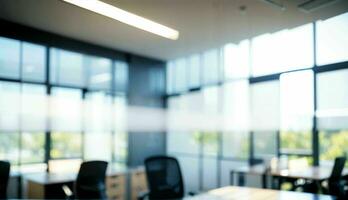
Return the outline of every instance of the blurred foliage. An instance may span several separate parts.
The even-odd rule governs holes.
[[[72,158],[81,157],[82,155],[82,134],[80,133],[75,133],[59,132],[55,132],[51,134],[52,140],[51,157],[54,158]]]
[[[332,160],[339,156],[346,155],[347,157],[348,151],[348,130],[343,130],[339,131],[320,131],[319,133],[320,149],[320,159],[323,160]]]
[[[280,132],[281,148],[283,149],[299,151],[303,150],[307,151],[309,150],[310,151],[312,147],[312,132],[310,131],[300,131],[302,132],[294,131],[282,131]]]

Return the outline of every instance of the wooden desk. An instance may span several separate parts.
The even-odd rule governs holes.
[[[184,200],[315,200],[332,200],[336,198],[331,196],[326,195],[322,195],[307,193],[284,191],[266,189],[250,188],[246,187],[228,186],[230,187],[225,187],[212,190],[206,193],[205,193],[191,197],[184,198]]]
[[[315,181],[319,181],[318,182],[326,180],[330,177],[332,169],[331,167],[327,167],[319,166],[320,167],[309,166],[305,168],[290,168],[288,169],[274,168],[267,171],[265,165],[260,164],[262,165],[246,166],[232,170],[231,169],[230,176],[230,184],[234,186],[234,173],[238,174],[238,185],[244,185],[244,178],[245,174],[258,175],[262,177],[262,184],[263,188],[266,188],[267,182],[266,176],[276,177],[280,178],[299,179],[303,179]],[[345,168],[342,173],[343,177],[344,176],[348,175],[348,168]]]
[[[38,174],[27,175],[25,178],[28,182],[28,194],[27,198],[34,199],[49,199],[66,198],[62,189],[62,185],[67,185],[71,188],[73,188],[73,184],[76,179],[77,173],[40,173]],[[138,177],[143,177],[144,171],[143,169],[137,168],[138,169],[108,170],[106,180],[106,187],[108,199],[121,200],[127,199],[127,181],[128,175]],[[139,180],[133,177],[133,182],[137,184],[137,189],[139,184],[147,185],[143,183],[147,179]],[[133,188],[132,186],[129,187]]]
[[[35,174],[25,177],[28,181],[28,198],[32,199],[33,198],[38,199],[42,198],[49,199],[65,198],[65,195],[62,189],[62,185],[66,185],[72,188],[77,175],[76,173],[61,173],[57,174],[47,173],[42,173],[40,174]],[[126,199],[125,195],[126,193],[126,176],[122,171],[117,173],[111,173],[107,174],[106,181],[106,192],[109,199],[122,200]]]

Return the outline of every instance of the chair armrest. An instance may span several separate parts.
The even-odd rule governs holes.
[[[62,188],[63,191],[66,196],[66,199],[72,199],[73,197],[73,193],[71,189],[66,185],[63,185]]]
[[[137,200],[143,200],[147,197],[149,196],[149,191],[141,191],[143,192],[139,192],[137,196]]]
[[[189,191],[188,194],[189,196],[193,196],[197,195],[197,193],[192,191]]]

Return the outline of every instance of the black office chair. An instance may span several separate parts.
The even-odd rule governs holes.
[[[321,185],[323,185],[323,183],[318,183],[320,184],[313,182],[308,182],[302,185],[298,185],[297,188],[302,188],[304,192],[317,193],[318,193],[320,189],[321,189],[324,194],[328,194],[333,195],[339,197],[341,197],[345,195],[344,188],[344,184],[342,181],[342,172],[344,168],[346,160],[346,157],[336,157],[335,160],[333,168],[330,176],[327,182],[326,186],[318,187]]]
[[[6,199],[7,197],[7,189],[10,173],[10,163],[6,161],[0,161],[0,199]]]
[[[74,199],[72,198],[81,199],[107,199],[105,181],[106,171],[108,163],[104,161],[88,161],[81,164],[80,168],[74,187],[74,193],[65,185],[63,189],[68,199]]]
[[[156,156],[145,159],[145,166],[149,191],[148,193],[138,197],[138,199],[143,199],[147,197],[150,199],[178,199],[184,197],[184,188],[181,170],[178,162],[176,158],[164,156]]]

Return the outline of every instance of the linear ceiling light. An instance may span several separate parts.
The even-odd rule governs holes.
[[[330,5],[339,1],[340,0],[310,0],[298,5],[298,8],[306,12],[311,12],[324,7]]]
[[[150,20],[129,12],[116,7],[98,0],[62,0],[66,2],[80,7],[116,20],[135,27],[152,33],[173,40],[177,40],[179,36],[179,32],[173,29]]]

